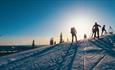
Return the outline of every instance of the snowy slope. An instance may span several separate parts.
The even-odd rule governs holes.
[[[35,50],[33,52],[33,50],[26,53],[25,52],[21,54],[16,54],[7,58],[8,57],[1,58],[0,63],[1,63],[0,68],[0,70],[58,70],[56,69],[61,70],[70,70],[71,66],[72,68],[72,63],[75,53],[77,46],[76,44],[57,44],[59,45],[50,46],[52,47],[42,50],[43,51]]]
[[[66,43],[54,45],[46,48],[38,49],[33,49],[28,51],[22,52],[7,56],[3,57],[0,57],[0,70],[115,70],[115,35],[109,35],[107,36],[102,37],[99,39],[92,39],[81,41],[80,41],[77,43],[72,43],[74,44],[68,43]]]
[[[95,39],[95,40],[93,39],[82,41],[79,43],[80,45],[79,49],[78,47],[78,52],[76,54],[75,61],[74,59],[72,70],[115,70],[115,35],[109,35],[111,36],[106,36],[99,39]]]

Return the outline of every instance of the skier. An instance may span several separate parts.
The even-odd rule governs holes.
[[[90,37],[94,37],[95,33],[95,29],[93,27],[92,30],[92,36]]]
[[[77,43],[77,37],[76,32],[77,34],[75,27],[72,27],[71,30],[72,40],[72,44],[73,42],[74,36]]]
[[[108,34],[113,34],[114,31],[110,25],[108,32],[110,33]]]
[[[95,24],[92,29],[96,29],[94,31],[94,40],[96,36],[97,37],[100,38],[99,37],[99,28],[97,27],[102,27],[98,24],[97,23],[96,21]],[[97,33],[97,36],[96,35]]]
[[[102,31],[101,35],[103,35],[104,31],[106,35],[106,33],[107,33],[105,28],[105,24],[104,26],[103,24]]]

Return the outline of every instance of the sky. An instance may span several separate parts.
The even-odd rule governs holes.
[[[115,13],[114,15],[115,9],[115,0],[0,0],[0,45],[16,45],[31,44],[31,43],[33,39],[36,41],[36,44],[48,44],[49,42],[49,40],[52,36],[57,41],[59,40],[59,36],[62,31],[64,39],[69,38],[70,41],[71,39],[70,28],[74,26],[77,30],[78,39],[82,39],[83,38],[83,34],[87,34],[89,37],[91,34],[91,29],[95,22],[96,22],[101,25],[106,25],[106,29],[110,28],[108,27],[111,26],[112,26],[114,30],[115,24]]]

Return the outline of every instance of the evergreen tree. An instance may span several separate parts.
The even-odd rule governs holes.
[[[60,43],[63,43],[63,40],[62,33],[60,33]]]
[[[33,48],[35,45],[35,41],[33,39],[32,44]]]

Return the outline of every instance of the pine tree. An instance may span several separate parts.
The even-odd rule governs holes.
[[[33,48],[35,45],[35,41],[33,39],[32,44]]]
[[[60,43],[63,43],[63,37],[61,32],[60,35]]]

